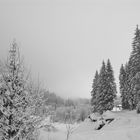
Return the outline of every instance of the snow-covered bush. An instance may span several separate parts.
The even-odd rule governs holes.
[[[41,95],[37,95],[31,94],[30,90],[28,88],[29,82],[28,77],[26,74],[25,69],[22,62],[20,58],[19,52],[17,48],[17,44],[14,42],[11,47],[8,58],[6,63],[1,63],[0,70],[0,132],[2,140],[23,140],[21,139],[31,140],[36,139],[39,131],[38,130],[38,126],[42,118],[30,117],[35,114],[34,113],[36,108],[37,108],[36,104],[41,101]]]

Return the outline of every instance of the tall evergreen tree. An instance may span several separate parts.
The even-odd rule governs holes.
[[[136,27],[135,34],[134,32],[135,37],[133,39],[132,46],[133,50],[137,50],[138,45],[139,47],[140,41],[140,31],[138,27],[138,24]]]
[[[113,70],[111,64],[109,59],[106,66],[104,61],[102,62],[102,66],[100,70],[100,73],[96,72],[92,87],[93,88],[91,92],[92,95],[91,104],[93,108],[94,112],[99,112],[101,115],[104,111],[111,110],[112,110],[114,106],[114,100],[116,96],[116,87],[114,75]]]
[[[134,77],[132,80],[132,81],[134,85],[134,91],[133,91],[135,94],[135,98],[137,105],[140,101],[140,72],[138,72]]]
[[[4,66],[3,67],[0,72],[1,76],[0,91],[0,97],[1,95],[0,102],[0,106],[1,104],[0,111],[0,121],[1,123],[0,130],[2,133],[2,139],[11,139],[15,136],[18,135],[19,129],[22,124],[22,119],[19,117],[23,116],[28,105],[27,99],[26,96],[27,93],[25,89],[25,82],[23,77],[22,68],[20,64],[20,62],[19,55],[18,55],[16,43],[13,43],[11,48],[9,52],[9,56],[7,64]]]
[[[139,71],[140,73],[140,31],[138,27],[138,25],[135,32],[135,36],[133,40],[132,46],[133,46],[131,55],[130,56],[128,64],[129,62],[129,80],[128,80],[130,84],[129,95],[129,101],[130,109],[135,109],[137,104],[137,100],[136,98],[137,92],[135,88],[135,84],[133,80],[132,80],[136,75]]]
[[[124,89],[125,83],[125,74],[126,76],[125,71],[123,64],[122,63],[120,70],[119,78],[120,92],[122,100],[122,107],[124,110],[126,105],[125,104],[125,94],[124,90],[126,89]]]
[[[9,50],[9,55],[7,63],[3,65],[1,65],[0,74],[0,137],[4,140],[15,140],[29,139],[35,131],[34,131],[38,124],[38,121],[36,121],[36,118],[31,118],[32,113],[35,108],[34,102],[35,102],[35,99],[33,100],[32,96],[29,94],[27,86],[28,86],[28,81],[26,76],[25,75],[23,64],[20,60],[20,56],[17,48],[17,44],[14,42],[11,47],[10,52]],[[32,102],[33,104],[30,103]]]
[[[114,100],[116,96],[117,91],[116,86],[114,75],[113,69],[111,65],[110,61],[108,58],[106,69],[107,75],[106,80],[107,78],[106,86],[107,84],[107,93],[105,98],[106,102],[106,110],[112,110],[114,106]]]
[[[125,79],[124,81],[125,78],[125,70],[123,65],[122,63],[120,70],[119,78],[120,90],[120,94],[123,94],[124,84]]]
[[[119,81],[120,87],[120,91],[122,102],[122,108],[125,109],[129,109],[128,96],[128,86],[129,88],[128,79],[128,72],[127,74],[128,69],[128,65],[127,63],[124,67],[123,64],[120,69]]]
[[[99,77],[98,71],[96,71],[95,76],[93,80],[92,88],[91,95],[92,96],[91,101],[91,105],[93,109],[91,110],[94,112],[98,111],[96,110],[97,100],[96,95],[97,97],[98,91]]]
[[[97,113],[98,111],[101,115],[105,110],[106,112],[106,107],[107,101],[106,103],[107,89],[107,83],[106,85],[107,81],[107,77],[106,66],[103,60],[102,66],[100,72],[99,78],[98,91],[97,89],[98,92],[96,97],[97,99],[97,103],[96,107]]]

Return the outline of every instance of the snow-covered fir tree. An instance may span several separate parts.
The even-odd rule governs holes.
[[[1,64],[0,75],[0,135],[2,140],[16,140],[29,139],[34,138],[31,136],[36,133],[35,131],[39,123],[40,119],[33,117],[32,116],[32,115],[36,105],[32,104],[35,100],[33,102],[33,96],[30,96],[28,89],[28,79],[26,75],[25,77],[25,73],[22,61],[21,61],[18,49],[16,42],[13,42],[10,49],[8,59],[6,63],[7,64]]]
[[[103,60],[101,70],[100,71],[99,80],[97,92],[98,92],[96,97],[97,101],[95,102],[97,102],[96,107],[97,113],[98,111],[101,115],[106,109],[106,102],[105,98],[107,94],[107,83],[106,85],[107,81],[107,75],[105,62]]]
[[[127,108],[126,102],[127,102],[125,94],[125,81],[126,75],[125,70],[123,65],[122,63],[120,70],[119,78],[120,92],[122,100],[122,107],[123,109]]]
[[[127,62],[125,66],[122,65],[120,69],[119,79],[120,89],[121,98],[122,104],[122,108],[125,109],[129,109],[128,96],[128,91],[129,87],[128,78],[129,74],[128,76],[128,65]]]
[[[128,109],[132,110],[137,108],[136,107],[139,101],[138,100],[139,89],[137,88],[138,82],[139,81],[138,78],[139,78],[138,74],[140,71],[140,30],[137,25],[135,32],[135,35],[133,39],[132,46],[132,51],[128,62],[125,66],[123,71],[123,68],[120,69],[120,89],[122,100],[122,105],[123,109]]]
[[[110,61],[108,58],[106,69],[107,75],[106,79],[107,79],[106,83],[107,87],[107,93],[105,98],[106,102],[106,110],[112,110],[114,106],[114,100],[116,96],[117,91],[116,86],[114,75],[113,69],[111,65]]]
[[[102,66],[100,70],[100,71],[99,75],[97,71],[96,70],[95,76],[93,82],[91,94],[92,98],[91,99],[91,105],[93,109],[93,112],[97,112],[101,114],[106,111],[108,110],[112,110],[114,106],[114,100],[116,96],[116,87],[114,75],[113,70],[111,64],[109,59],[106,66],[104,61],[102,62]]]
[[[98,71],[96,71],[93,81],[91,94],[92,98],[91,96],[91,101],[92,111],[94,112],[98,111],[96,109],[97,102],[97,98],[96,97],[98,93],[99,77]]]
[[[132,79],[135,77],[138,72],[140,72],[140,31],[138,27],[138,25],[135,32],[135,35],[132,45],[133,46],[131,55],[130,56],[128,64],[129,62],[129,81],[130,85],[129,88],[130,86],[129,93],[129,101],[130,109],[135,109],[137,105],[137,101],[136,96],[137,98],[137,92],[135,88],[135,84],[134,84]]]
[[[135,98],[137,105],[140,101],[140,72],[139,72],[133,77],[132,82],[134,84],[133,87],[134,87],[133,91],[135,95]]]

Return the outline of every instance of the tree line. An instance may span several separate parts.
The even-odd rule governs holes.
[[[91,96],[92,96],[91,100],[92,112],[97,112],[101,114],[105,111],[110,110],[112,110],[114,106],[114,100],[116,96],[117,91],[116,89],[116,85],[114,77],[114,75],[111,63],[109,59],[108,60],[106,65],[104,61],[102,63],[102,68],[101,66],[100,72],[96,71],[92,86]]]
[[[128,62],[125,63],[127,64],[122,64],[121,68],[120,69],[119,82],[120,80],[120,90],[122,101],[122,107],[123,109],[127,109],[132,110],[137,109],[137,111],[139,110],[140,98],[140,30],[137,25],[134,36],[132,44],[132,51],[129,58]]]
[[[122,109],[126,109],[131,110],[137,109],[137,113],[140,113],[140,30],[137,25],[134,36],[132,44],[132,51],[129,58],[128,62],[125,63],[127,64],[122,64],[120,69],[119,80],[119,85],[121,97]],[[102,114],[104,111],[108,110],[112,110],[117,91],[116,92],[116,87],[113,70],[110,61],[111,60],[107,60],[107,66],[103,60],[102,66],[100,70],[100,72],[96,71],[93,82],[92,86],[91,97],[92,95],[91,100],[92,112],[98,112]]]

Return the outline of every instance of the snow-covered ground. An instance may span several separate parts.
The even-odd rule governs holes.
[[[107,124],[100,130],[95,130],[96,122],[91,122],[90,120],[86,119],[87,120],[79,124],[75,124],[72,126],[74,129],[74,131],[70,137],[69,140],[140,140],[140,115],[136,114],[136,111],[122,111],[120,112],[108,112],[108,113],[104,115],[104,117],[108,117],[110,116],[116,118],[111,123]],[[56,129],[56,131],[52,132],[48,132],[42,129],[41,131],[40,140],[66,140],[66,128],[65,124],[62,124],[56,123],[52,125],[54,125]]]

